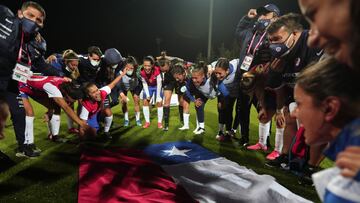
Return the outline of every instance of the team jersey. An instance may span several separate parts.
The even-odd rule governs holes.
[[[192,81],[191,79],[188,79],[186,83],[186,88],[185,93],[188,98],[192,101],[195,101],[194,95],[198,97],[201,95],[206,98],[209,99],[213,99],[218,96],[218,92],[220,92],[222,94],[228,95],[228,92],[224,89],[224,85],[217,86],[217,87],[211,82],[211,78],[207,78],[205,82],[203,82],[203,84],[199,86],[195,86]]]
[[[126,73],[121,79],[120,82],[120,87],[121,91],[131,91],[135,90],[136,87],[139,86],[139,81],[137,77],[128,76]],[[133,74],[135,74],[134,72]]]
[[[102,108],[104,104],[104,102],[108,94],[109,95],[111,92],[111,90],[109,86],[104,86],[106,87],[102,87],[100,90],[101,101],[99,102],[93,101],[89,99],[85,99],[81,102],[82,106],[80,117],[83,120],[87,120],[89,119],[98,113]]]
[[[25,88],[30,89],[34,92],[45,92],[48,96],[50,98],[59,97],[63,97],[61,91],[59,90],[59,86],[65,81],[64,78],[60,77],[52,76],[30,76],[32,77],[28,78],[27,82],[22,89],[20,85],[20,91],[31,95],[31,92],[28,92]]]
[[[162,83],[161,72],[159,67],[155,66],[153,70],[150,74],[146,74],[143,68],[140,71],[141,81],[142,79],[143,90],[146,96],[146,98],[149,98],[150,96],[149,88],[147,87],[156,87],[156,98],[161,98],[161,93]]]

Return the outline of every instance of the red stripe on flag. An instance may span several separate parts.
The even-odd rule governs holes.
[[[154,163],[144,154],[140,150],[119,149],[107,150],[90,148],[83,152],[80,162],[79,175],[79,184],[78,203],[106,202],[160,202],[164,203],[171,202],[184,202],[188,203],[195,202],[183,187],[175,184],[172,178],[165,173],[160,166]]]

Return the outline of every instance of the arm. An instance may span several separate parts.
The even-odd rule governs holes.
[[[191,93],[190,81],[188,80],[186,84],[186,90],[185,92],[186,96],[191,100],[189,101],[195,102],[195,99]]]
[[[142,77],[141,77],[143,88],[143,93],[145,93],[146,97],[146,98],[150,99],[150,95],[148,87],[146,80]]]
[[[221,81],[218,85],[218,89],[221,94],[225,97],[229,95],[229,92],[226,87]]]
[[[255,18],[250,18],[247,16],[243,16],[240,20],[236,28],[235,34],[238,40],[240,41],[244,40],[245,37],[247,32],[251,31],[256,20]]]
[[[83,128],[87,128],[87,124],[77,116],[75,112],[70,107],[62,97],[53,97],[54,101],[62,108],[69,117]]]
[[[110,84],[106,85],[111,88],[109,89],[113,89],[125,74],[126,72],[126,70],[122,71],[124,72],[121,72],[120,76],[119,74]]]

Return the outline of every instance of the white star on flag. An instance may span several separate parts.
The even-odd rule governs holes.
[[[180,149],[176,148],[176,146],[173,146],[171,150],[163,150],[163,152],[168,153],[168,156],[174,156],[176,155],[180,156],[184,156],[188,157],[189,156],[184,153],[191,151],[191,149],[178,150]]]

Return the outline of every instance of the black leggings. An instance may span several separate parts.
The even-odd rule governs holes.
[[[233,119],[233,109],[235,102],[237,99],[236,97],[232,97],[228,96],[228,97],[219,96],[218,99],[218,104],[220,103],[220,109],[218,105],[218,110],[219,115],[218,116],[220,125],[221,124],[225,124],[226,126],[226,130],[229,131],[232,129]]]

